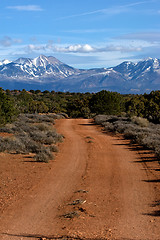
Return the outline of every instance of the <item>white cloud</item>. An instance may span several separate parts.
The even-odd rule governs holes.
[[[48,52],[50,51],[58,53],[87,53],[96,51],[97,50],[88,44],[81,45],[81,44],[72,45],[66,46],[58,45],[60,46],[54,46],[52,41],[48,41],[48,43],[46,44],[38,44],[40,45],[29,44],[29,45],[25,47],[25,51],[28,52],[43,51]]]
[[[160,49],[160,42],[151,42],[143,40],[137,39],[123,38],[108,40],[105,42],[100,42],[93,45],[91,44],[81,44],[83,43],[75,44],[68,44],[56,43],[51,40],[47,42],[42,44],[38,43],[38,40],[34,42],[30,40],[30,44],[15,44],[21,42],[21,39],[14,39],[8,36],[0,39],[0,45],[3,46],[1,52],[0,50],[1,56],[5,56],[2,58],[17,58],[20,56],[34,57],[41,54],[48,55],[52,55],[65,62],[68,64],[80,67],[80,64],[83,68],[90,67],[98,67],[113,66],[123,61],[127,60],[140,59],[148,57],[159,57],[158,53]],[[67,62],[68,57],[71,60]],[[81,59],[79,63],[78,61],[79,57]],[[73,60],[76,59],[76,62]],[[91,60],[94,59],[94,62]]]
[[[88,53],[109,52],[116,52],[114,51],[123,52],[135,52],[140,51],[143,49],[140,47],[129,46],[117,45],[111,45],[103,47],[98,47],[92,46],[88,44],[83,45],[79,44],[75,45],[71,45],[66,47],[53,47],[53,48],[56,52],[73,53]]]
[[[31,44],[25,47],[25,52],[30,53],[35,52],[39,52],[50,53],[48,52],[57,53],[67,53],[78,54],[82,54],[86,55],[90,53],[100,53],[105,52],[103,53],[110,52],[122,52],[120,53],[138,52],[142,51],[142,47],[138,46],[133,46],[127,45],[129,46],[121,45],[110,45],[103,47],[98,47],[92,46],[88,44],[83,44],[85,45],[79,44],[65,46],[63,45],[53,45],[53,42],[51,41],[47,43],[49,44],[41,44],[37,45]]]
[[[0,45],[2,45],[4,47],[9,47],[14,44],[18,44],[22,43],[22,39],[12,39],[12,38],[8,36],[4,36],[1,40],[0,38]]]
[[[88,44],[80,45],[82,44],[75,44],[77,45],[72,45],[65,47],[59,47],[55,46],[54,48],[56,52],[71,52],[75,53],[79,52],[83,53],[94,52],[96,49]]]
[[[21,5],[17,6],[8,6],[7,9],[11,9],[21,11],[43,11],[43,9],[38,5]]]
[[[36,52],[41,51],[39,52],[44,51],[44,53],[47,49],[45,45],[38,45],[30,44],[26,46],[25,47],[25,52],[29,53]]]

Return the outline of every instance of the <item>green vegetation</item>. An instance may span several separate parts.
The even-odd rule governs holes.
[[[131,117],[133,116],[142,117],[147,119],[152,122],[156,123],[160,123],[160,91],[153,91],[149,94],[137,95],[123,95],[116,92],[111,92],[103,90],[97,93],[72,93],[68,92],[64,93],[62,92],[46,91],[42,92],[39,90],[30,90],[29,92],[23,89],[22,91],[16,90],[6,90],[0,89],[0,123],[1,125],[12,122],[16,116],[22,113],[26,114],[49,113],[61,113],[60,117],[64,116],[64,117],[68,116],[72,118],[77,118],[81,117],[86,118],[90,118],[98,114],[117,115],[123,112],[128,114],[127,115]]]
[[[149,94],[137,95],[123,95],[115,92],[103,91],[96,93],[78,93],[46,91],[42,92],[39,90],[30,90],[29,92],[23,89],[22,91],[14,90],[13,91],[0,89],[0,131],[11,133],[12,137],[0,138],[0,151],[6,151],[12,153],[20,153],[25,154],[32,153],[36,161],[48,162],[49,160],[54,158],[52,153],[58,151],[56,144],[57,142],[62,141],[63,137],[57,133],[53,126],[55,118],[77,118],[81,117],[86,118],[91,118],[99,114],[95,119],[97,124],[102,124],[106,131],[118,132],[124,134],[125,138],[133,139],[131,141],[153,150],[160,158],[160,136],[159,138],[160,130],[160,91],[153,91]],[[88,142],[92,142],[91,138]]]
[[[115,115],[119,114],[125,110],[124,105],[124,99],[122,95],[118,93],[114,92],[111,92],[103,90],[103,91],[97,93],[92,96],[90,100],[90,107],[91,111],[97,114],[110,114]]]
[[[16,117],[18,113],[16,104],[15,99],[11,96],[10,96],[6,93],[0,88],[0,125],[4,125],[4,124],[12,122]]]

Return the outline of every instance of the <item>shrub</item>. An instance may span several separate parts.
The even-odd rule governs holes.
[[[47,132],[47,136],[50,137],[52,137],[54,140],[54,142],[52,143],[56,144],[58,142],[63,142],[63,139],[64,137],[56,132],[55,128],[53,131],[51,131]]]
[[[98,115],[96,116],[95,116],[94,120],[96,124],[101,124],[105,122],[109,119],[109,116],[107,115]]]
[[[148,127],[149,125],[149,121],[146,119],[141,117],[133,116],[131,119],[132,122],[142,127]]]
[[[52,125],[44,123],[41,123],[36,125],[37,129],[39,129],[41,131],[49,131],[53,129]]]
[[[53,155],[50,150],[49,148],[45,148],[45,150],[38,152],[34,157],[36,161],[40,162],[44,162],[48,163],[50,161],[48,160],[53,160],[54,159]]]
[[[4,151],[2,152],[6,151],[10,153],[16,152],[14,153],[26,153],[25,149],[25,145],[20,141],[20,139],[13,137],[15,138],[5,138],[1,139],[0,144],[0,150],[1,152]]]
[[[41,144],[36,142],[33,140],[27,135],[22,135],[24,136],[19,136],[19,140],[20,138],[22,142],[25,146],[26,150],[26,152],[30,153],[28,152],[35,153],[39,153],[37,152],[41,151],[42,146]]]
[[[149,123],[146,119],[139,117],[133,117],[130,119],[126,117],[121,117],[104,115],[99,115],[95,117],[95,121],[103,126],[105,131],[117,132],[123,134],[123,135],[126,139],[130,139],[132,143],[135,143],[143,146],[148,149],[154,150],[158,157],[160,157],[160,125],[158,124]]]
[[[52,145],[50,146],[49,147],[50,151],[53,152],[58,152],[58,147],[56,145]]]
[[[47,147],[44,145],[51,145],[63,140],[63,136],[57,133],[55,129],[54,129],[52,125],[53,121],[53,116],[51,115],[26,114],[24,115],[20,115],[17,121],[2,128],[1,127],[1,131],[4,131],[14,133],[15,136],[13,137],[4,138],[0,138],[0,151],[6,151],[10,153],[36,153],[35,157],[36,161],[48,162],[51,159],[53,159],[53,155],[52,152],[57,152],[58,148],[54,145]]]
[[[12,124],[6,124],[5,126],[1,127],[0,128],[0,132],[13,133],[13,130],[12,129],[14,125]]]
[[[114,125],[112,123],[106,122],[103,124],[104,128],[105,131],[109,131],[114,132],[115,130]]]
[[[35,122],[40,123],[45,122],[49,122],[53,124],[54,124],[54,119],[52,115],[46,115],[32,114],[26,114],[21,117],[26,118],[26,121],[32,121],[33,124]]]

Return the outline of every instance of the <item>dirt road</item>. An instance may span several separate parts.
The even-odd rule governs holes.
[[[50,164],[50,168],[46,170],[37,184],[28,190],[25,190],[22,196],[3,212],[0,219],[0,239],[2,240],[49,239],[68,239],[69,235],[73,239],[127,239],[125,240],[134,239],[144,240],[151,239],[160,239],[160,169],[157,161],[152,154],[146,151],[129,146],[127,141],[117,137],[108,135],[102,132],[100,128],[91,123],[91,120],[77,119],[65,119],[57,121],[56,126],[58,132],[64,134],[65,138],[64,142],[60,144],[60,151],[57,155],[55,161]]]

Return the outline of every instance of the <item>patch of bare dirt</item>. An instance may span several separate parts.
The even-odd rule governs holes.
[[[32,158],[33,154],[28,155],[16,154],[0,153],[0,193],[1,191],[0,198],[0,215],[13,205],[16,202],[25,196],[30,189],[32,189],[37,186],[47,172],[50,171],[51,167],[52,167],[52,163],[47,164],[35,162],[36,161]]]
[[[12,137],[14,135],[12,133],[0,132],[0,137]]]

